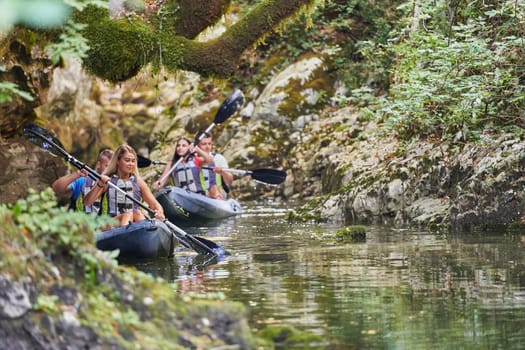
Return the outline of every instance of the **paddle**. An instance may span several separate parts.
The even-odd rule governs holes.
[[[227,168],[223,168],[222,170],[235,174],[250,175],[252,179],[259,182],[272,185],[276,185],[280,184],[285,181],[286,177],[286,172],[280,170],[263,168],[251,170],[243,170]],[[143,156],[138,155],[140,161],[143,165],[144,168],[153,164],[158,164],[158,161],[151,160]],[[207,169],[212,170],[212,167],[202,167],[202,169]]]
[[[280,170],[272,169],[265,169],[265,168],[250,170],[242,170],[236,169],[224,168],[221,170],[235,174],[245,175],[249,175],[253,179],[259,182],[272,185],[276,185],[280,184],[285,181],[286,177],[286,172]],[[214,169],[209,167],[203,167],[203,169]]]
[[[214,126],[222,123],[232,116],[237,109],[244,103],[244,96],[241,90],[236,89],[221,105],[218,110],[212,123],[204,132],[199,134],[195,140],[193,145],[197,145],[204,136],[212,130]],[[162,185],[170,175],[185,157],[180,157],[172,166],[167,173],[157,181]]]
[[[35,124],[26,124],[23,129],[24,135],[32,142],[54,155],[63,157],[74,166],[79,169],[85,169],[93,180],[99,180],[100,176],[97,172],[75,158],[64,149],[60,141],[51,135],[49,131]],[[175,238],[184,246],[193,248],[199,254],[219,256],[227,254],[226,250],[219,246],[215,243],[201,237],[190,235],[166,219],[163,221],[171,230]],[[147,211],[151,217],[155,217],[155,211],[130,195],[111,182],[107,184],[124,195]]]
[[[143,168],[147,167],[151,165],[164,165],[167,163],[165,162],[164,162],[156,160],[151,160],[137,153],[137,165],[139,168]]]

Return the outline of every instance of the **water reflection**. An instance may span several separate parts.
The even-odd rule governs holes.
[[[213,226],[191,228],[192,232],[213,240],[233,253],[223,262],[201,269],[195,268],[194,253],[179,251],[175,258],[138,265],[140,269],[176,283],[178,292],[223,292],[229,299],[242,302],[248,307],[253,329],[262,328],[267,324],[286,323],[322,335],[327,338],[327,349],[442,349],[525,349],[525,275],[523,245],[520,235],[506,235],[500,232],[485,232],[470,234],[438,235],[420,231],[373,227],[368,228],[366,243],[338,245],[331,241],[312,238],[316,233],[333,232],[338,228],[328,225],[290,224],[284,220],[284,210],[253,207],[240,216]]]

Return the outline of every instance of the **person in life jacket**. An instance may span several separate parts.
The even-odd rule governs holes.
[[[140,201],[144,200],[151,209],[155,211],[155,218],[162,220],[165,218],[162,206],[158,202],[145,182],[139,175],[137,164],[137,156],[135,150],[127,144],[123,144],[117,148],[107,167],[94,187],[87,194],[84,199],[85,204],[89,205],[93,203],[98,199],[102,197],[102,207],[107,201],[107,214],[119,220],[121,226],[135,222],[145,220],[144,213],[140,210],[140,206],[128,197],[128,196]],[[108,181],[115,185],[128,195],[127,196],[113,187],[108,185]]]
[[[100,207],[100,201],[95,201],[92,205],[84,206],[84,196],[90,191],[94,184],[94,180],[88,176],[88,172],[83,169],[70,174],[60,177],[52,183],[52,188],[58,196],[69,196],[70,200],[69,208],[72,210],[83,211],[87,213],[93,213],[98,214]],[[109,163],[114,151],[108,149],[104,149],[99,154],[95,166],[95,171],[101,175]]]
[[[204,173],[201,168],[204,165],[208,165],[213,164],[213,158],[209,153],[204,151],[198,146],[193,146],[191,140],[185,137],[180,137],[176,143],[176,148],[172,160],[167,163],[161,176],[161,179],[165,177],[174,164],[178,164],[176,168],[171,172],[170,176],[177,187],[185,188],[193,192],[205,195],[210,195],[210,189],[216,188],[216,183],[210,181],[204,177]],[[167,182],[166,180],[161,183],[160,180],[153,183],[154,189],[161,189]]]
[[[224,169],[228,168],[228,162],[224,156],[217,152],[213,151],[213,144],[212,135],[208,132],[204,131],[200,131],[197,138],[202,137],[199,143],[199,147],[206,152],[212,155],[214,164],[213,169],[203,169],[204,177],[208,179],[215,177],[215,181],[222,197],[221,199],[227,198],[228,192],[231,185],[233,181],[233,174],[223,170]]]

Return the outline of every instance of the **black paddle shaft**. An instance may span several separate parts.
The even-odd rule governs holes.
[[[237,169],[223,168],[222,170],[233,174],[248,175],[253,179],[259,182],[270,185],[276,185],[280,184],[285,181],[286,177],[286,172],[281,170],[273,169],[265,169],[265,168],[249,170],[241,170]],[[212,169],[214,168],[208,167],[203,167],[203,169]]]
[[[235,112],[244,102],[244,96],[241,90],[236,89],[231,96],[226,99],[221,105],[218,110],[212,123],[204,132],[197,135],[194,144],[197,145],[204,136],[212,130],[214,126],[222,123],[235,113]],[[184,157],[180,157],[171,167],[167,173],[157,181],[161,184],[163,184],[169,176],[175,169],[179,164],[187,155],[188,155],[187,153]]]

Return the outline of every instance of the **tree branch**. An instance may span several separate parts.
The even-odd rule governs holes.
[[[183,48],[180,52],[182,53],[182,60],[178,68],[197,72],[203,75],[214,75],[224,77],[231,75],[235,70],[241,55],[244,51],[255,44],[259,40],[267,35],[284,21],[294,15],[302,7],[313,3],[313,0],[269,0],[263,2],[255,8],[238,22],[231,27],[220,37],[214,40],[204,43],[186,41],[182,40],[180,43]]]
[[[194,38],[205,29],[217,23],[226,12],[232,0],[209,0],[205,1],[189,0],[172,0],[170,1],[176,3],[178,9],[177,16],[174,26],[175,31],[180,35],[190,39]]]
[[[267,35],[304,6],[312,4],[316,0],[264,0],[217,39],[206,42],[198,42],[191,39],[201,30],[217,20],[231,0],[215,0],[210,2],[209,6],[193,5],[192,0],[182,0],[168,4],[166,11],[145,20],[137,15],[118,19],[110,19],[106,12],[98,8],[91,8],[82,12],[78,17],[79,21],[88,25],[83,33],[89,41],[90,50],[84,64],[89,71],[98,76],[113,82],[124,81],[136,75],[144,65],[152,63],[158,67],[162,66],[173,72],[182,69],[196,72],[205,76],[227,77],[234,73],[242,53]],[[208,13],[213,17],[197,19],[201,13]],[[180,28],[176,32],[173,27]],[[186,29],[189,32],[179,32]]]

